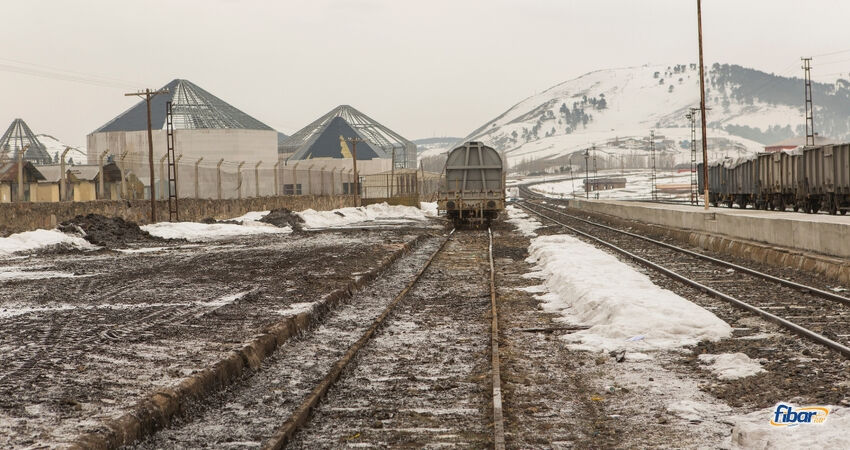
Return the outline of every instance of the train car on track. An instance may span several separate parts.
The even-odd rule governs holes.
[[[714,163],[709,166],[709,202],[715,206],[722,203],[731,208],[734,204],[745,209],[749,203],[756,209],[785,210],[790,205],[794,211],[801,210],[808,213],[816,213],[821,210],[834,214],[845,214],[850,208],[850,144],[830,144],[803,148],[791,152],[759,153],[756,158],[736,162]],[[702,164],[698,164],[698,176],[700,193],[704,188]]]
[[[467,142],[449,152],[444,170],[443,183],[438,198],[438,210],[452,220],[456,226],[464,224],[484,225],[497,217],[505,209],[505,169],[502,158],[496,150],[479,142]]]

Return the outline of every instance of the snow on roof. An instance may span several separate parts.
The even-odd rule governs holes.
[[[173,124],[175,129],[239,129],[272,130],[270,127],[220,99],[186,79],[175,79],[163,87],[168,93],[154,96],[151,100],[151,123],[153,129],[164,129],[166,125],[166,103],[172,101]],[[147,129],[147,109],[144,99],[135,105],[93,132],[138,131]]]

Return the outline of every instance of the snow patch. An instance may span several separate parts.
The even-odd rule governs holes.
[[[247,221],[256,222],[258,221],[270,213],[270,211],[252,211],[245,214],[241,216],[232,218],[227,220],[243,222],[249,222]]]
[[[731,447],[737,449],[807,448],[850,448],[850,410],[841,407],[827,406],[830,412],[824,424],[809,424],[792,427],[777,427],[769,424],[774,412],[774,408],[769,408],[733,418],[734,426],[731,439]]]
[[[55,229],[49,230],[39,229],[37,230],[13,234],[4,238],[0,238],[0,257],[5,256],[9,256],[15,253],[24,252],[31,252],[36,250],[54,246],[64,246],[84,250],[92,250],[98,248],[81,237],[77,236],[69,235]]]
[[[282,316],[293,316],[305,312],[309,312],[314,306],[315,302],[303,302],[301,303],[294,303],[290,304],[287,308],[276,311],[278,312],[276,313]]]
[[[506,222],[513,224],[524,236],[531,237],[537,236],[536,230],[544,226],[543,224],[530,216],[523,210],[512,205],[507,205],[506,210],[509,218]]]
[[[54,278],[72,278],[76,276],[72,273],[66,272],[43,270],[21,270],[16,267],[5,267],[0,269],[0,282],[15,280],[34,280]]]
[[[609,254],[570,236],[557,235],[533,238],[531,242],[528,261],[534,264],[549,293],[537,297],[543,302],[544,309],[559,313],[565,322],[591,327],[562,337],[573,348],[592,351],[622,349],[645,351],[672,349],[695,344],[703,340],[716,341],[730,336],[733,328],[710,312],[670,291],[658,287],[646,276]],[[644,336],[640,339],[630,339],[636,336]]]
[[[667,405],[667,411],[674,415],[683,419],[695,422],[705,421],[708,419],[717,419],[724,418],[731,409],[729,406],[719,403],[714,404],[691,400],[681,400]]]
[[[426,216],[434,217],[438,217],[438,206],[436,202],[420,202],[420,208]]]
[[[326,211],[317,211],[310,209],[297,213],[305,222],[304,229],[337,228],[367,222],[394,222],[423,221],[428,219],[426,212],[419,208],[407,206],[389,205],[385,203],[373,204],[363,207],[349,207]]]
[[[697,358],[712,372],[721,380],[732,380],[752,376],[764,371],[759,362],[751,359],[745,353],[725,353],[723,354],[702,354]]]
[[[162,222],[140,227],[154,236],[169,239],[183,239],[195,242],[209,241],[236,236],[266,234],[284,234],[293,232],[290,227],[279,228],[273,225],[260,222],[247,221],[243,225],[229,224],[207,224],[191,222]]]

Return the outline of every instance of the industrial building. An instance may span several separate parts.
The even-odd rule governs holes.
[[[167,173],[164,169],[167,146],[167,123],[166,104],[171,101],[175,154],[181,159],[178,168],[178,194],[208,198],[233,198],[241,196],[248,186],[260,185],[262,195],[271,195],[274,191],[273,167],[278,161],[278,133],[270,127],[185,79],[175,79],[162,88],[169,92],[154,96],[151,101],[151,118],[155,173],[153,182],[157,185],[157,197],[162,198],[167,188]],[[149,196],[150,175],[149,171],[146,102],[142,100],[87,136],[88,164],[96,164],[104,153],[121,168],[126,177],[132,174],[146,186],[144,196]],[[256,183],[256,176],[260,178],[261,183]]]
[[[10,125],[0,140],[0,161],[7,159],[16,160],[20,151],[25,148],[23,159],[34,164],[50,164],[52,159],[45,147],[39,140],[26,123],[21,119],[17,117]]]
[[[340,105],[283,141],[280,146],[280,158],[286,166],[297,164],[305,166],[317,165],[345,170],[352,166],[353,152],[357,153],[358,172],[361,176],[389,171],[394,168],[399,169],[416,169],[417,165],[416,145],[410,141],[349,105]]]

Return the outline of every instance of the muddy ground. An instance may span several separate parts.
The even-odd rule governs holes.
[[[33,445],[61,445],[80,433],[96,429],[103,420],[120,416],[138,399],[157,388],[170,387],[242,346],[266,325],[299,312],[374,267],[427,230],[420,228],[346,230],[234,238],[207,243],[156,246],[146,243],[122,251],[66,252],[0,260],[0,268],[23,275],[1,281],[3,300],[0,310],[0,426],[0,447],[25,447]]]

